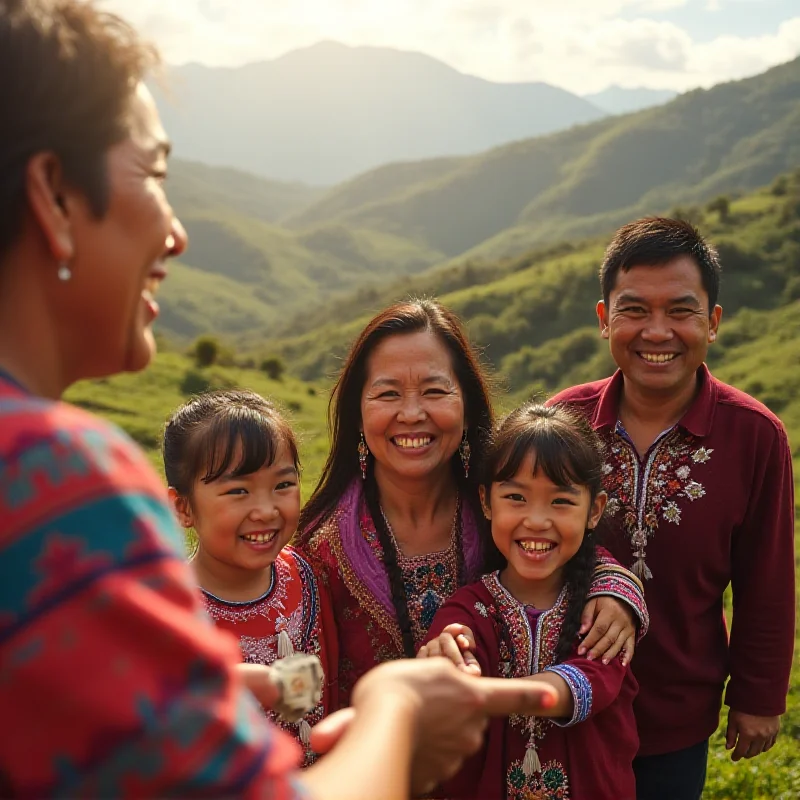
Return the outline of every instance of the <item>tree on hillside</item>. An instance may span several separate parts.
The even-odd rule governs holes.
[[[720,195],[707,205],[707,211],[711,213],[718,213],[721,222],[727,222],[730,218],[730,201],[728,197],[724,195]]]
[[[686,207],[676,206],[670,211],[669,216],[674,219],[682,220],[694,225],[699,225],[702,221],[702,214],[699,208],[695,206]]]
[[[193,349],[195,360],[198,367],[208,367],[216,363],[220,352],[220,346],[218,340],[212,336],[200,336],[195,343]]]
[[[285,365],[281,358],[277,356],[272,356],[267,358],[266,358],[261,362],[260,369],[271,379],[277,381],[282,380],[285,370]]]
[[[771,193],[775,196],[783,196],[787,194],[788,188],[788,180],[787,176],[783,175],[776,179],[771,188]]]

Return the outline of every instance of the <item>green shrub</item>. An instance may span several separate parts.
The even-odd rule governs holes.
[[[220,354],[220,345],[218,341],[215,337],[206,335],[198,338],[195,342],[193,349],[195,361],[198,367],[208,367],[215,364]]]
[[[261,371],[265,373],[270,379],[277,381],[283,380],[282,379],[286,369],[285,364],[281,358],[277,356],[272,356],[262,360],[260,367]]]

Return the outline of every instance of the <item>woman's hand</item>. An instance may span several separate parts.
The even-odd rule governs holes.
[[[481,668],[474,654],[476,648],[474,636],[470,628],[464,625],[456,624],[449,624],[437,638],[422,646],[417,655],[418,659],[442,656],[450,660],[458,669],[467,674],[479,677],[481,673]]]
[[[602,658],[603,664],[607,664],[622,652],[622,663],[625,667],[630,663],[635,649],[637,622],[633,609],[624,602],[608,596],[600,596],[590,600],[584,608],[579,634],[587,633],[578,650],[579,655],[586,655],[590,660]]]
[[[349,722],[363,709],[392,700],[407,703],[409,710],[415,717],[412,770],[412,788],[415,793],[424,793],[456,774],[465,759],[479,750],[489,718],[493,716],[507,716],[514,713],[535,715],[557,704],[557,694],[552,687],[531,682],[486,678],[477,679],[459,671],[445,658],[431,658],[423,661],[403,660],[386,663],[368,672],[357,684],[353,693],[353,708]],[[324,720],[318,727],[316,741],[339,738],[325,728]],[[340,729],[348,725],[348,718],[332,715],[329,726]]]
[[[280,692],[277,684],[271,680],[269,667],[260,664],[238,663],[235,668],[237,674],[247,688],[264,708],[269,709],[279,700]]]

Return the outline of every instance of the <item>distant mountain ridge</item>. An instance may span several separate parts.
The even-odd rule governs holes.
[[[565,131],[498,147],[476,156],[386,166],[335,187],[310,206],[290,216],[285,223],[298,227],[333,222],[410,237],[451,257],[493,258],[522,252],[531,247],[600,233],[633,216],[667,208],[670,204],[701,201],[718,192],[759,187],[800,162],[800,62],[799,58],[754,77],[684,94],[664,105],[623,116],[610,117]]]
[[[613,85],[602,91],[591,94],[583,95],[584,99],[606,112],[610,114],[620,114],[635,111],[654,106],[663,104],[675,98],[679,93],[669,90],[659,90],[642,87],[636,88],[625,88]]]
[[[583,98],[545,83],[501,84],[466,75],[427,55],[375,47],[350,47],[332,42],[323,42],[274,59],[237,68],[211,68],[194,63],[170,69],[168,94],[156,91],[165,124],[183,157],[213,165],[234,167],[282,181],[301,181],[314,185],[330,185],[386,163],[476,153],[504,143],[552,132],[603,117],[604,112]]]
[[[183,341],[207,330],[255,344],[282,331],[291,336],[313,328],[335,308],[350,312],[376,296],[388,285],[404,278],[421,287],[441,285],[427,269],[469,265],[475,273],[508,257],[601,234],[636,216],[704,202],[718,194],[750,189],[800,165],[800,58],[753,78],[683,95],[665,105],[621,117],[611,117],[557,134],[499,147],[475,157],[454,157],[386,165],[326,191],[296,183],[280,183],[230,169],[177,161],[171,170],[168,193],[191,237],[190,249],[174,267],[162,293],[162,330]],[[466,274],[459,287],[475,281]]]

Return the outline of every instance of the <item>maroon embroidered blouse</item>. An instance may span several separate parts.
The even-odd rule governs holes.
[[[770,716],[784,714],[794,643],[795,592],[794,571],[794,505],[791,454],[784,428],[776,416],[752,397],[719,381],[703,365],[699,372],[699,390],[695,401],[677,425],[661,435],[641,459],[617,419],[623,374],[565,390],[549,402],[567,402],[585,412],[606,446],[605,483],[609,498],[603,524],[603,543],[620,563],[631,568],[644,579],[645,597],[651,620],[650,632],[638,646],[631,666],[641,688],[635,704],[641,755],[671,752],[702,741],[717,729],[724,682],[730,676],[724,702],[732,708],[751,715]],[[730,581],[733,592],[734,616],[729,640],[723,612],[723,594]]]

